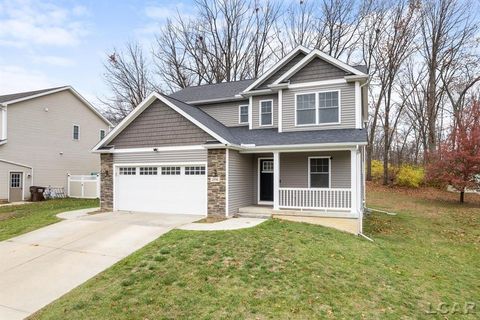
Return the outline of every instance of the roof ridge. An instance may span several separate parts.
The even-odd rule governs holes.
[[[57,89],[70,87],[70,85],[63,85],[65,86],[61,86],[48,88],[34,90],[17,92],[5,94],[0,95],[0,97],[4,97],[13,95],[26,94],[32,95],[41,92],[45,92],[53,90],[57,90]]]

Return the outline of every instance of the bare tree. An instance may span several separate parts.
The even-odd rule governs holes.
[[[470,11],[471,4],[465,1],[449,0],[427,0],[422,4],[421,19],[421,28],[422,44],[421,48],[427,68],[428,78],[426,96],[426,113],[428,129],[428,151],[433,153],[437,144],[437,119],[443,93],[448,86],[448,81],[445,75],[451,67],[452,61],[460,61],[462,51],[467,44],[474,36],[478,29],[477,25],[473,23]],[[443,87],[440,83],[441,79],[439,75],[443,75],[444,81]]]
[[[199,15],[192,19],[184,19],[180,13],[175,20],[169,22],[158,34],[153,52],[158,74],[163,82],[168,82],[168,89],[173,90],[194,84],[215,83],[238,80],[257,77],[263,70],[267,58],[275,48],[270,45],[273,34],[273,27],[280,10],[279,5],[271,1],[223,0],[196,0],[195,5]]]
[[[104,64],[105,73],[104,74],[104,80],[112,92],[112,98],[100,99],[108,108],[105,112],[106,117],[114,123],[118,123],[122,119],[142,101],[144,100],[151,91],[153,87],[148,65],[142,49],[138,43],[131,42],[126,44],[125,49],[121,51],[115,49],[112,53],[108,55],[108,59]]]
[[[417,1],[409,1],[399,1],[391,11],[389,19],[385,29],[380,31],[380,35],[381,39],[377,48],[377,52],[374,56],[375,62],[378,67],[378,72],[377,74],[380,88],[380,92],[377,103],[382,106],[381,118],[383,125],[383,161],[384,171],[383,184],[389,184],[389,153],[391,146],[392,137],[397,127],[400,117],[405,106],[403,102],[397,103],[394,102],[394,89],[399,72],[404,63],[412,52],[416,32],[415,28],[418,4]]]

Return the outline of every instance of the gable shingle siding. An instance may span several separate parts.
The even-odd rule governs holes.
[[[157,100],[145,110],[109,144],[115,146],[115,148],[128,148],[151,147],[165,146],[196,145],[203,144],[210,140],[215,140],[211,136],[162,102]]]
[[[256,89],[264,89],[268,88],[268,85],[272,84],[286,72],[289,70],[299,62],[306,56],[304,53],[300,52],[298,54],[282,67],[278,70],[271,76],[258,86],[257,85]]]
[[[290,83],[303,83],[307,82],[329,80],[341,78],[350,74],[341,69],[319,58],[315,58],[315,59],[311,61],[305,66],[290,78]]]

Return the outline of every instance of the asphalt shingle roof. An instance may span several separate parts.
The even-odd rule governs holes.
[[[23,92],[10,94],[0,96],[0,103],[2,103],[10,101],[19,99],[24,98],[38,94],[44,93],[50,91],[66,87],[67,86],[60,86],[62,87],[57,87],[44,89],[32,91]]]
[[[202,101],[206,100],[225,99],[234,98],[234,96],[245,90],[247,87],[255,81],[255,79],[250,79],[248,80],[244,80],[214,84],[195,86],[185,88],[181,90],[177,91],[170,95],[170,97],[186,102]]]
[[[261,129],[249,130],[249,128],[245,126],[246,127],[234,127],[228,128],[231,134],[242,144],[254,144],[257,146],[280,145],[310,144],[323,143],[345,143],[356,142],[361,143],[367,141],[367,134],[366,129],[336,129],[322,130],[306,131],[284,132],[279,133],[277,129]]]

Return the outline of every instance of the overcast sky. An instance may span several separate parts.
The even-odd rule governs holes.
[[[53,86],[72,85],[91,102],[96,103],[96,98],[109,94],[102,81],[103,63],[106,55],[116,47],[121,47],[127,40],[139,40],[148,47],[155,31],[165,22],[166,18],[175,14],[177,6],[183,11],[188,9],[189,0],[175,1],[162,0],[150,1],[120,0],[116,1],[100,0],[70,1],[28,0],[0,0],[0,94],[10,93],[44,88]]]

